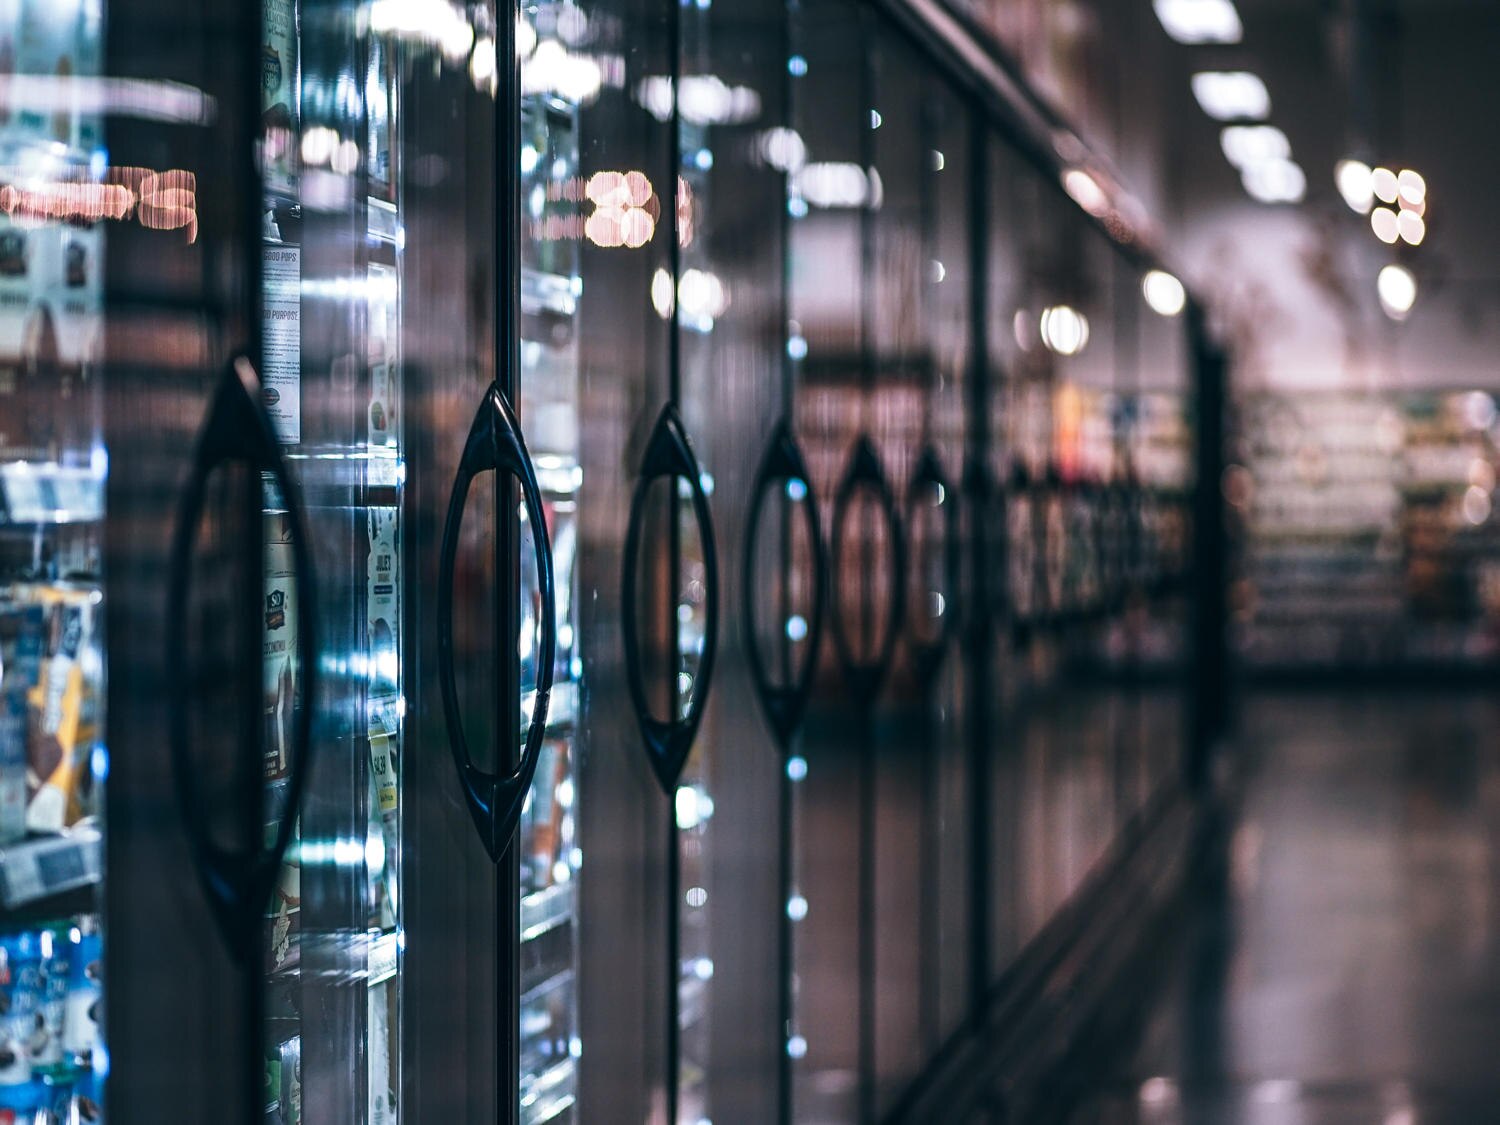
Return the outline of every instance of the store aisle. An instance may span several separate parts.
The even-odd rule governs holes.
[[[1430,1125],[1435,1122],[1488,1122],[1500,1119],[1500,774],[1500,701],[1479,693],[1397,692],[1260,694],[1246,700],[1242,729],[1248,769],[1239,816],[1230,838],[1223,879],[1196,894],[1137,1038],[1074,1094],[1072,1125],[1142,1122]]]

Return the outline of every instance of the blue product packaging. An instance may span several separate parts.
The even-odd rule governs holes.
[[[70,951],[68,985],[63,1016],[62,1035],[63,1058],[78,1067],[90,1067],[102,1024],[102,944],[99,931],[93,927],[75,926],[70,934],[72,947]]]
[[[28,932],[0,938],[0,1087],[15,1087],[31,1083],[31,1044],[40,1024],[44,1023],[41,1011],[43,965],[38,934]]]

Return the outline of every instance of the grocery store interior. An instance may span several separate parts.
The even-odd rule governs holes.
[[[1499,5],[1492,0],[77,0],[0,0],[0,1125],[1296,1125],[1489,1123],[1500,1096],[1500,414]]]

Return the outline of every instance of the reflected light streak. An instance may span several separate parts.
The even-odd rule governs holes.
[[[167,122],[207,125],[215,119],[216,103],[212,96],[193,86],[170,81],[82,76],[16,74],[7,76],[0,86],[0,109],[11,113],[28,112],[44,115],[67,113],[88,116],[109,115]]]
[[[1082,169],[1071,169],[1064,173],[1062,180],[1064,189],[1070,197],[1091,215],[1100,216],[1109,210],[1109,202],[1106,194],[1094,178]]]

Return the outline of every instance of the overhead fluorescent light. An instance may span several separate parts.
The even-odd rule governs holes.
[[[1158,19],[1169,36],[1178,43],[1189,44],[1220,43],[1237,43],[1242,39],[1243,31],[1239,16],[1231,0],[1154,0],[1153,6]]]
[[[1255,200],[1262,203],[1300,203],[1305,196],[1306,178],[1302,168],[1291,160],[1282,159],[1263,162],[1249,165],[1241,171],[1242,183],[1247,193]]]
[[[1216,120],[1225,121],[1263,119],[1269,115],[1271,107],[1269,94],[1263,81],[1252,73],[1244,71],[1198,72],[1192,76],[1191,83],[1194,95],[1204,112]]]
[[[1221,148],[1227,160],[1236,168],[1242,170],[1254,164],[1289,160],[1291,155],[1290,143],[1286,136],[1279,128],[1269,125],[1241,126],[1226,126],[1221,132]]]

